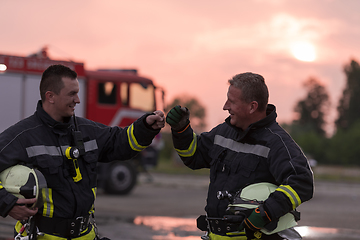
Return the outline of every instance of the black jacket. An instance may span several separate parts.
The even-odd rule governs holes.
[[[250,184],[264,182],[276,184],[279,188],[265,201],[265,208],[269,211],[272,218],[276,219],[294,209],[302,203],[312,198],[313,194],[313,175],[307,160],[300,148],[284,129],[280,127],[276,121],[276,115],[275,106],[268,104],[267,117],[251,125],[244,131],[231,125],[229,118],[209,132],[196,135],[190,127],[181,133],[172,132],[174,146],[184,163],[191,169],[210,168],[210,182],[207,200],[206,212],[209,217],[223,217],[229,201],[225,199],[221,200],[217,199],[217,192],[225,190],[233,194]]]
[[[72,134],[74,130],[74,118],[70,118],[68,123],[60,123],[51,118],[43,109],[40,100],[36,112],[31,116],[17,123],[0,134],[0,171],[17,164],[22,164],[39,169],[46,178],[48,189],[43,192],[45,202],[43,207],[39,208],[38,214],[48,217],[73,218],[89,214],[95,199],[96,183],[96,166],[98,161],[105,162],[130,159],[147,146],[151,144],[152,139],[160,131],[151,129],[145,122],[146,114],[131,125],[123,129],[118,127],[111,127],[82,118],[76,116],[78,128],[82,134],[86,153],[78,159],[79,166],[82,177],[81,181],[75,183],[69,172],[71,161],[64,156],[66,148],[74,145]],[[6,191],[0,184],[0,215],[5,217],[17,201],[16,197]]]

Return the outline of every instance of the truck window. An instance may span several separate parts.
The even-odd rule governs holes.
[[[112,104],[112,105],[116,104],[116,85],[112,82],[107,82],[103,83],[99,83],[98,86],[98,102],[101,104]]]
[[[128,90],[129,84],[125,82],[122,82],[120,86],[120,94],[122,106],[127,106],[129,105],[128,98]]]
[[[147,112],[151,112],[155,110],[155,97],[154,86],[149,84],[150,85],[147,85],[139,83],[132,83],[130,86],[130,107],[133,108],[142,110]]]

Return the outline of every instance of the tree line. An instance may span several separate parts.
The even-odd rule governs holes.
[[[326,133],[326,128],[327,124],[326,117],[331,109],[328,90],[318,79],[312,77],[305,81],[303,85],[306,91],[306,96],[298,101],[294,107],[294,111],[298,116],[289,124],[281,124],[292,136],[309,158],[313,158],[322,164],[360,166],[360,67],[358,62],[353,59],[349,63],[344,66],[343,70],[346,76],[346,84],[341,96],[337,105],[337,117],[334,122],[334,132],[330,137]]]

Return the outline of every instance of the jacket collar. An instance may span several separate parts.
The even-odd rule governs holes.
[[[37,109],[36,114],[41,120],[45,124],[50,127],[56,129],[66,129],[70,127],[70,122],[71,116],[65,123],[59,122],[55,120],[43,109],[41,100],[39,100],[37,104]]]
[[[276,108],[274,105],[270,104],[268,104],[266,111],[266,117],[254,123],[250,124],[248,128],[244,130],[243,130],[240,128],[236,127],[230,123],[230,117],[226,118],[225,122],[233,128],[237,130],[238,134],[237,141],[241,141],[248,133],[250,131],[265,127],[276,121],[277,114],[276,112]]]

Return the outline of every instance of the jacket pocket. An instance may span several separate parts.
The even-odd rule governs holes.
[[[251,173],[255,171],[258,166],[260,161],[260,157],[252,155],[253,154],[246,154],[246,155],[242,157],[239,165],[238,166],[237,171],[242,175],[246,177],[248,177],[252,174]]]
[[[91,186],[94,187],[96,186],[97,172],[97,166],[98,158],[96,154],[90,153],[86,153],[82,158],[84,161],[87,173],[88,173],[89,181]]]
[[[223,173],[227,173],[230,169],[229,163],[228,165],[225,160],[225,159],[227,156],[227,154],[228,150],[223,148],[214,148],[210,151],[209,155],[213,157],[212,158],[210,165],[211,165],[210,170],[210,182],[214,182],[218,174]]]
[[[45,155],[41,156],[37,156],[36,159],[37,165],[39,166],[38,169],[44,176],[47,182],[47,184],[48,188],[61,189],[63,188],[63,184],[61,183],[61,179],[64,179],[62,171],[63,160],[60,158],[49,157]]]

